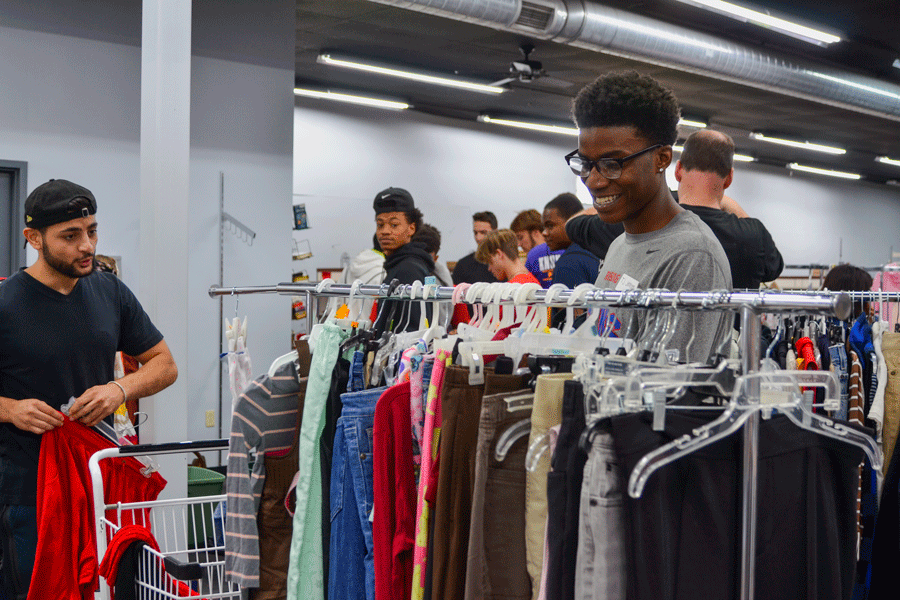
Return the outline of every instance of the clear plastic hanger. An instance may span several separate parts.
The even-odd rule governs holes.
[[[776,410],[800,427],[814,432],[861,448],[868,457],[874,470],[880,470],[883,461],[880,449],[873,438],[850,427],[811,412],[799,391],[799,386],[825,385],[828,400],[836,400],[837,384],[833,373],[825,371],[785,371],[776,373],[755,373],[739,378],[731,401],[723,414],[716,420],[646,455],[636,465],[629,478],[628,493],[633,498],[639,498],[650,475],[660,468],[682,457],[728,436],[740,429],[750,416],[757,412],[769,412]],[[759,398],[750,397],[750,391],[754,385],[758,385],[761,393]]]
[[[512,425],[507,429],[498,437],[495,449],[494,457],[499,462],[504,461],[509,451],[516,442],[529,436],[531,431],[531,423],[530,419],[524,419]]]
[[[106,422],[102,420],[92,427],[105,438],[109,441],[117,446],[132,446],[132,442],[125,438],[120,438],[113,427]],[[141,472],[145,477],[149,477],[153,473],[159,471],[159,465],[155,459],[150,456],[144,455],[133,455],[143,466]],[[67,403],[61,406],[60,410],[64,415],[69,416],[70,410],[76,399],[73,395]]]

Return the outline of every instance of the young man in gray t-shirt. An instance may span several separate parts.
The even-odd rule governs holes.
[[[664,288],[673,291],[708,291],[732,288],[729,263],[721,245],[708,226],[695,215],[679,206],[669,191],[664,172],[671,162],[680,110],[674,95],[649,76],[627,72],[605,74],[581,90],[574,102],[574,118],[580,130],[578,149],[566,157],[572,170],[579,175],[591,194],[598,217],[607,223],[622,223],[626,232],[613,241],[601,266],[596,285],[601,288],[618,290]],[[730,332],[731,316],[723,312],[697,311],[682,314],[668,348],[678,350],[676,359],[685,362],[704,362],[721,347]],[[619,334],[639,338],[655,326],[657,315],[645,310],[614,309],[622,327]]]

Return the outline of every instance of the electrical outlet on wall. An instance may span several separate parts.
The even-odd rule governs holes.
[[[215,411],[213,410],[206,411],[205,424],[207,428],[214,427],[215,423]]]

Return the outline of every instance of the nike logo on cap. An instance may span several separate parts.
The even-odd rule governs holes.
[[[653,249],[652,250],[648,250],[647,249],[646,254],[651,254],[659,251],[659,249]]]
[[[391,196],[390,192],[385,194],[382,194],[380,197],[380,199],[384,199]]]

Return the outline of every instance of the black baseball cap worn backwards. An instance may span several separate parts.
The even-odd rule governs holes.
[[[415,208],[414,202],[410,193],[406,190],[401,188],[392,187],[381,191],[376,196],[374,200],[373,205],[376,215],[388,212],[405,212]]]
[[[95,214],[97,209],[96,201],[93,195],[88,189],[69,181],[61,179],[52,179],[34,189],[25,201],[25,226],[36,229]],[[75,201],[82,198],[88,201],[88,206],[75,207]]]

